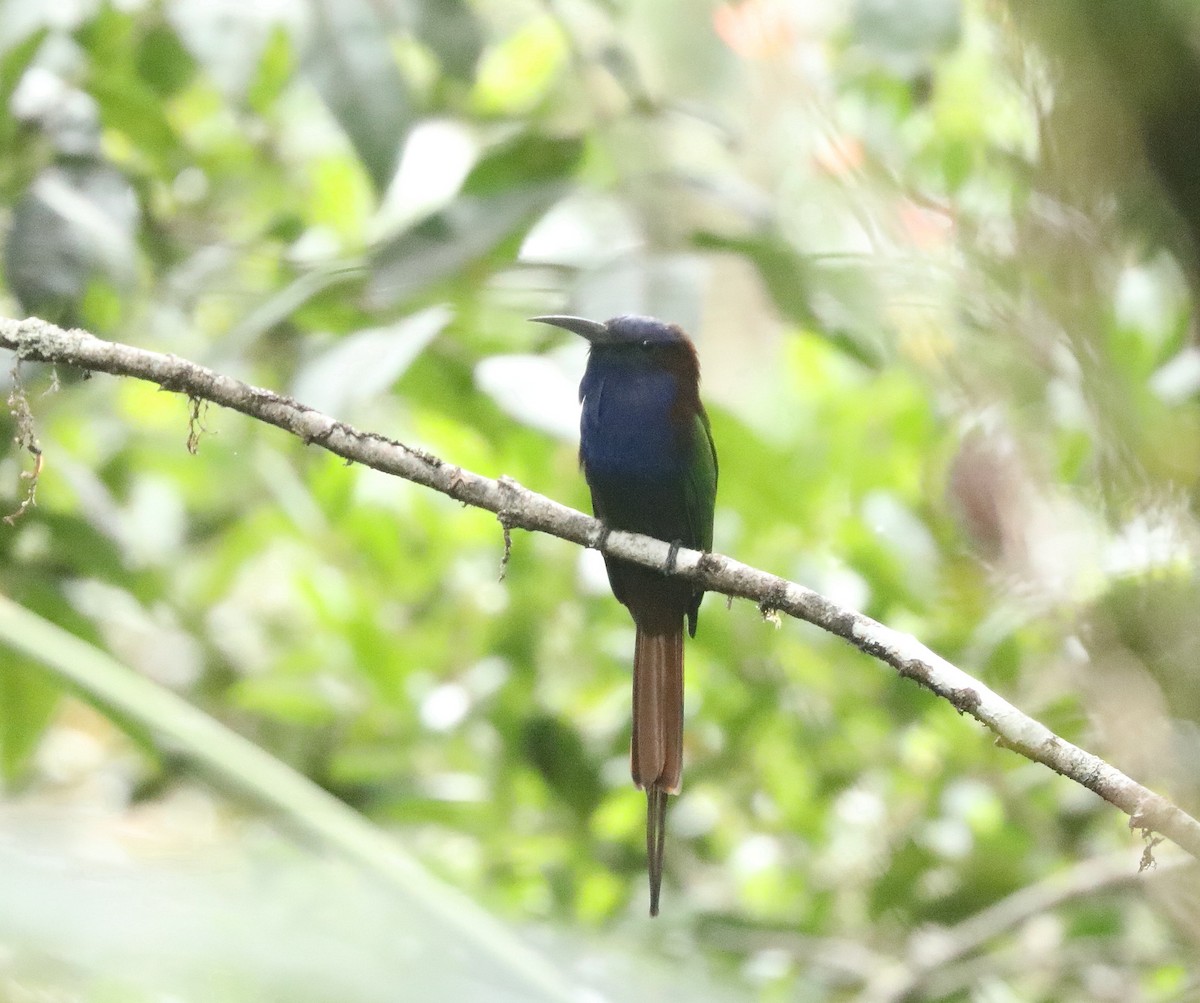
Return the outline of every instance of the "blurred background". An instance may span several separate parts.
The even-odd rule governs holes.
[[[527,316],[646,312],[683,324],[697,340],[721,466],[715,548],[826,593],[920,639],[1056,730],[1193,811],[1198,810],[1200,367],[1191,305],[1200,283],[1200,4],[1193,0],[853,0],[271,0],[0,1],[0,315],[46,319],[211,366],[491,477],[501,475],[586,510],[575,445],[583,346]],[[0,594],[31,623],[57,625],[87,646],[67,649],[0,618],[0,1001],[461,1000],[1168,1001],[1200,999],[1200,883],[1164,844],[1141,876],[1142,840],[1111,805],[996,745],[984,729],[833,637],[710,595],[687,653],[687,776],[670,815],[662,918],[647,920],[642,797],[627,778],[632,623],[609,593],[597,556],[552,538],[518,533],[503,582],[497,520],[412,485],[343,463],[268,426],[131,381],[24,364],[3,359],[0,437],[10,442],[25,399],[45,458],[35,507],[0,529]],[[277,789],[284,811],[248,794],[252,745],[198,769],[200,747],[136,695],[118,710],[88,684],[90,659],[108,654],[125,674],[177,695],[363,815],[408,862],[386,877]],[[0,510],[19,509],[33,460],[15,445],[0,454]]]

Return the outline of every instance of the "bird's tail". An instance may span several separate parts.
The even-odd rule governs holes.
[[[651,899],[650,914],[657,915],[662,873],[667,794],[677,793],[680,788],[682,768],[683,696],[683,619],[681,615],[677,624],[662,631],[654,631],[639,625],[637,630],[634,665],[631,771],[634,782],[647,793],[647,845]]]

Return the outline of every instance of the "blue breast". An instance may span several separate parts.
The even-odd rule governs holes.
[[[579,390],[583,400],[580,457],[590,475],[658,480],[677,476],[683,465],[686,449],[671,415],[677,392],[677,378],[673,373],[645,364],[643,359],[599,358],[592,354]]]

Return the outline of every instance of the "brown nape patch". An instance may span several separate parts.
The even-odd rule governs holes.
[[[681,341],[663,346],[660,350],[663,368],[677,376],[678,391],[670,413],[670,419],[676,426],[690,434],[693,427],[693,416],[705,413],[699,394],[700,372],[698,356],[694,346],[681,329],[673,325],[674,329],[679,333]]]

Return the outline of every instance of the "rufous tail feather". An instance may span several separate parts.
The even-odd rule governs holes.
[[[647,849],[651,898],[650,915],[657,916],[662,874],[667,795],[679,792],[682,770],[683,687],[683,624],[681,615],[677,624],[660,633],[638,626],[635,649],[633,698],[633,727],[631,747],[631,770],[634,782],[647,791]]]

